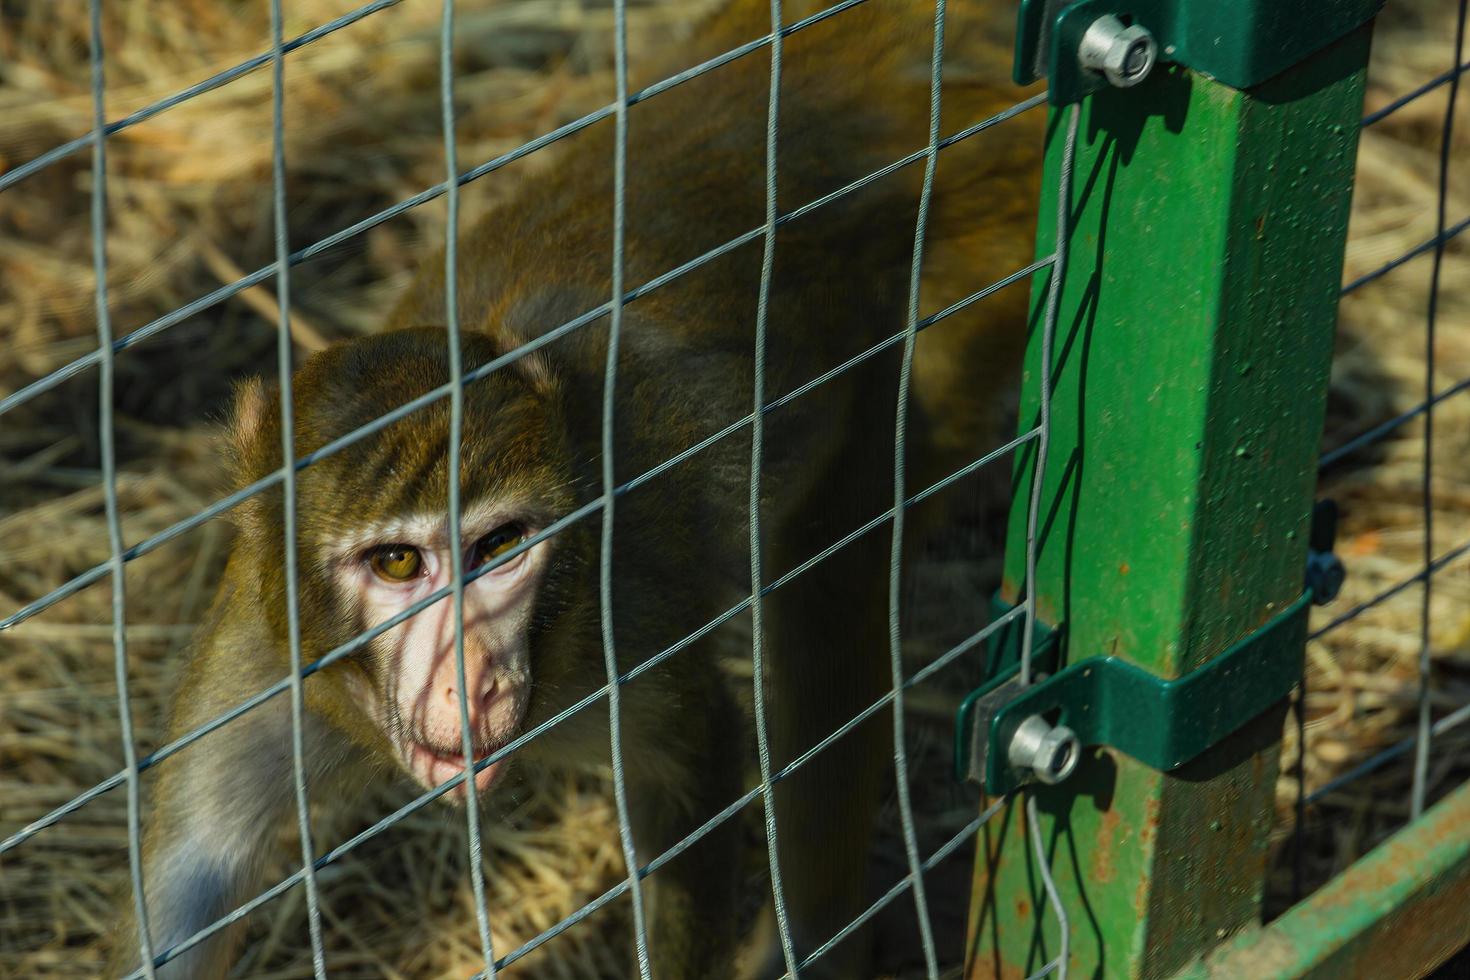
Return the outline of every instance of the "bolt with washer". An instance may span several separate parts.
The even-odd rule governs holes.
[[[1083,67],[1102,74],[1112,86],[1122,88],[1130,87],[1143,81],[1150,73],[1157,59],[1157,45],[1151,33],[1141,25],[1125,26],[1117,16],[1106,15],[1094,21],[1086,30],[1079,44],[1078,53],[1079,62]]]
[[[1072,730],[1062,725],[1053,726],[1038,714],[1024,720],[1013,735],[1007,750],[1007,758],[1011,765],[1023,774],[1032,776],[1040,782],[1049,785],[1060,783],[1071,775],[1081,758],[1081,742]]]

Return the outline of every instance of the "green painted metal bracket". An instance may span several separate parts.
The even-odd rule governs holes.
[[[1309,590],[1259,629],[1193,671],[1175,679],[1163,679],[1117,657],[1101,656],[1080,661],[1026,688],[1017,690],[990,714],[983,771],[986,791],[999,796],[1018,789],[1026,778],[1007,762],[1007,748],[1024,720],[1036,715],[1072,730],[1083,746],[1099,745],[1115,748],[1156,770],[1166,772],[1182,766],[1243,727],[1285,697],[1302,676],[1308,612],[1312,595]]]
[[[1307,605],[1325,605],[1337,596],[1346,574],[1334,551],[1338,505],[1328,498],[1313,506],[1304,594],[1272,620],[1187,676],[1165,681],[1117,657],[1096,657],[1073,665],[1048,678],[1058,659],[1064,629],[1037,622],[1032,662],[1040,679],[1035,686],[1022,687],[1018,678],[1024,620],[998,592],[991,600],[992,622],[1006,620],[989,640],[986,677],[990,680],[963,699],[955,717],[955,778],[983,784],[990,794],[1002,795],[1019,787],[1022,777],[1007,764],[1006,749],[1023,720],[1038,715],[1072,730],[1082,745],[1104,745],[1118,749],[1163,773],[1178,768],[1234,732],[1284,697],[1302,677]]]
[[[1098,0],[1020,0],[1014,78],[1020,85],[1047,78],[1051,103],[1067,105],[1109,85],[1102,73],[1083,67],[1078,58],[1083,35],[1095,21],[1110,15],[1145,28],[1154,37],[1160,59],[1189,67],[1231,87],[1242,90],[1267,81],[1369,21],[1383,5],[1381,0]]]

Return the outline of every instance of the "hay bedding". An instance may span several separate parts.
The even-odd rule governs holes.
[[[269,261],[269,73],[257,72],[129,129],[110,141],[109,281],[115,330],[123,334]],[[310,243],[442,179],[435,100],[438,3],[409,3],[378,13],[290,56],[287,127],[293,245]],[[118,361],[119,488],[127,540],[136,542],[209,504],[221,489],[210,433],[234,377],[274,369],[275,298],[267,282],[123,354]],[[105,581],[0,637],[0,837],[46,813],[121,767]],[[330,968],[334,976],[467,976],[476,968],[477,947],[459,823],[432,811],[413,816],[321,874]],[[574,0],[460,1],[458,64],[461,161],[487,160],[611,97],[607,6]],[[0,609],[12,610],[107,557],[97,466],[95,375],[86,374],[3,418],[0,439]],[[52,165],[0,197],[0,394],[7,394],[95,347],[88,217],[89,153]],[[0,859],[0,976],[95,976],[110,895],[126,874],[123,794],[112,792]],[[544,777],[520,784],[486,831],[496,949],[511,950],[616,881],[622,870],[605,783],[597,775]],[[1414,708],[1419,592],[1413,587],[1311,645],[1305,771],[1309,791],[1410,732]],[[267,33],[265,3],[177,0],[106,5],[110,119],[124,114],[263,50]],[[0,10],[0,169],[13,167],[89,129],[85,6],[4,3]],[[1430,259],[1414,260],[1344,301],[1326,445],[1331,446],[1418,403],[1423,389],[1423,329]],[[1418,420],[1327,472],[1322,488],[1344,507],[1341,547],[1353,572],[1344,595],[1319,623],[1420,569],[1422,425]],[[228,530],[214,522],[127,566],[130,673],[139,748],[157,748],[170,674],[218,575]],[[1444,86],[1364,134],[1346,278],[1371,270],[1432,235]],[[423,244],[442,234],[442,201],[387,222],[293,272],[292,330],[303,350],[374,328]],[[1328,798],[1308,814],[1306,866],[1309,887],[1350,861],[1405,819],[1409,767],[1401,761]],[[1451,3],[1391,4],[1379,31],[1368,99],[1372,110],[1449,67]],[[974,798],[945,781],[949,714],[963,677],[914,693],[910,736],[927,848],[974,814]],[[1448,400],[1436,411],[1435,551],[1470,541],[1470,395]],[[617,902],[519,963],[522,977],[621,976],[627,907]],[[1462,559],[1436,577],[1433,632],[1437,702],[1446,709],[1470,698],[1470,585]],[[977,609],[994,576],[995,529],[981,521],[924,566],[915,593],[921,611],[961,601]],[[265,978],[311,975],[301,893],[296,889],[255,919],[241,972]],[[1470,257],[1463,237],[1447,249],[1440,296],[1437,389],[1470,376]],[[659,0],[634,7],[632,51],[675,42],[705,4]],[[931,882],[949,950],[962,929],[968,856],[962,851]],[[536,155],[466,189],[466,220],[508,196],[542,164]],[[1470,214],[1470,108],[1460,116],[1449,220]],[[894,973],[912,965],[907,902],[882,920],[880,942]],[[1431,780],[1438,791],[1465,777],[1467,729],[1439,740]],[[347,0],[288,3],[288,37],[354,8]],[[1299,740],[1287,726],[1278,839],[1289,838]],[[1290,892],[1289,850],[1281,848],[1271,890],[1278,906]],[[878,870],[889,882],[901,874],[902,852],[889,835]],[[365,821],[404,801],[386,790],[364,802]],[[918,631],[913,654],[925,660],[946,638]]]

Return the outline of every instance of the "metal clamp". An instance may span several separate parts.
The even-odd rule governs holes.
[[[1020,0],[1014,78],[1022,86],[1047,78],[1049,99],[1055,105],[1067,105],[1105,87],[1135,85],[1148,75],[1155,57],[1191,68],[1234,88],[1245,89],[1270,79],[1370,21],[1384,4],[1381,0],[1245,0]]]
[[[1309,605],[1329,602],[1339,591],[1346,573],[1333,551],[1338,511],[1333,501],[1323,500],[1314,507],[1304,593],[1264,625],[1194,671],[1179,678],[1163,679],[1114,656],[1093,657],[1046,676],[1059,656],[1061,630],[1037,623],[1032,661],[1036,682],[1023,687],[1018,676],[1023,621],[1016,616],[991,640],[989,682],[962,701],[957,717],[955,762],[957,777],[981,783],[990,794],[1003,795],[1033,781],[1053,786],[1072,775],[1086,745],[1109,745],[1162,772],[1185,764],[1236,731],[1286,696],[1302,675]],[[997,597],[992,603],[1003,616],[1010,608]]]

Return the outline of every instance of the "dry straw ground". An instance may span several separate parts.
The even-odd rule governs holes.
[[[111,140],[110,290],[115,330],[126,333],[269,262],[269,73],[258,71],[123,132]],[[435,183],[443,176],[435,97],[438,4],[419,0],[385,10],[291,55],[287,127],[293,245],[302,246]],[[275,292],[268,281],[124,353],[118,361],[119,484],[127,540],[135,542],[201,509],[220,492],[211,432],[233,378],[273,369]],[[0,637],[0,838],[116,772],[121,764],[105,581]],[[514,147],[610,97],[610,9],[592,0],[461,0],[457,57],[461,162],[478,162]],[[333,976],[468,976],[477,956],[459,824],[431,811],[411,818],[321,875]],[[0,421],[0,609],[8,613],[108,556],[98,475],[95,376],[89,371]],[[88,214],[89,152],[62,159],[0,197],[0,397],[95,348]],[[125,874],[124,798],[113,791],[0,859],[0,976],[93,977],[110,896]],[[622,873],[605,787],[597,777],[528,782],[488,835],[496,948],[508,950],[573,911]],[[1415,698],[1419,589],[1415,585],[1311,645],[1305,771],[1310,790],[1410,732]],[[116,118],[263,51],[266,4],[211,0],[107,3],[108,117]],[[1429,256],[1420,256],[1344,301],[1326,449],[1411,407],[1423,398]],[[90,128],[85,4],[0,4],[0,172],[12,168]],[[1323,489],[1344,507],[1341,547],[1353,573],[1344,595],[1319,623],[1421,570],[1423,425],[1416,419],[1324,473]],[[1346,278],[1372,270],[1432,236],[1445,85],[1364,133]],[[162,698],[219,569],[228,530],[216,521],[128,565],[128,640],[137,737],[144,752],[159,746]],[[439,201],[379,226],[295,271],[293,326],[304,346],[372,330],[424,244],[441,235],[444,209]],[[1408,767],[1401,761],[1327,798],[1307,815],[1307,885],[1319,882],[1401,823],[1407,812]],[[1367,105],[1377,109],[1451,65],[1452,2],[1397,0],[1381,20]],[[945,783],[947,724],[961,679],[917,695],[911,745],[926,780],[920,801],[925,841],[939,841],[974,813],[975,798]],[[1470,539],[1470,394],[1448,399],[1436,410],[1433,524],[1437,554]],[[1453,560],[1435,578],[1432,634],[1437,705],[1442,712],[1470,698],[1470,560]],[[579,977],[621,974],[626,910],[616,904],[524,960],[517,976]],[[1470,252],[1465,235],[1447,248],[1442,275],[1434,389],[1470,378]],[[241,971],[264,978],[311,975],[300,890],[293,891],[256,922]],[[922,576],[939,593],[979,604],[994,573],[992,527],[978,526]],[[706,3],[655,1],[634,6],[633,53],[677,41]],[[536,156],[465,191],[471,214],[509,197],[541,164]],[[1470,107],[1460,111],[1450,222],[1470,216]],[[935,880],[950,950],[963,915],[964,852]],[[1466,775],[1468,728],[1440,740],[1430,777],[1438,790]],[[296,0],[288,5],[288,37],[354,8],[347,0]],[[1288,725],[1278,838],[1290,837],[1299,741]],[[885,958],[895,972],[905,966],[906,914],[884,925]],[[1272,890],[1278,904],[1289,891],[1289,849],[1282,848]],[[368,802],[364,822],[402,799],[387,789]],[[886,847],[881,874],[897,878],[902,853]]]

